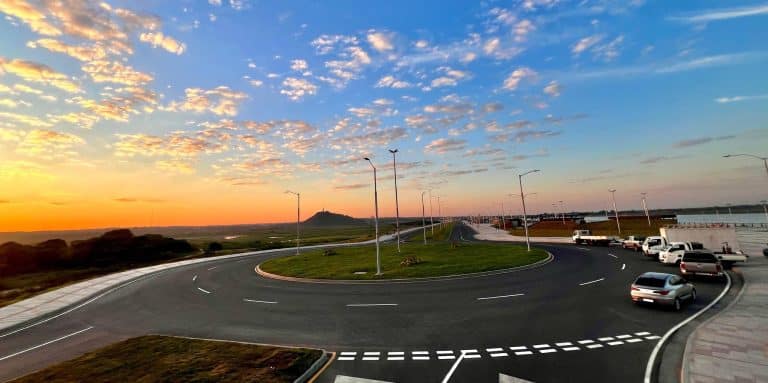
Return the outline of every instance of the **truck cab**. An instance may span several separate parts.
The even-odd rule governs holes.
[[[687,251],[703,250],[704,246],[700,243],[696,242],[670,242],[667,246],[658,253],[658,259],[661,263],[668,264],[674,264],[679,265],[682,259],[683,254]]]
[[[654,258],[658,256],[659,252],[663,249],[669,245],[665,237],[659,236],[648,236],[644,241],[642,247],[643,252],[646,256]]]

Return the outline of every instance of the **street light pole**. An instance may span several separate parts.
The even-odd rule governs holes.
[[[617,224],[618,234],[621,235],[620,221],[619,220],[618,211],[616,205],[615,195],[616,189],[609,189],[610,194],[611,192],[612,197],[613,209],[614,207],[616,222]]]
[[[297,214],[296,233],[297,237],[296,242],[296,255],[299,255],[300,251],[300,193],[291,191],[286,191],[286,193],[292,194],[296,196],[297,198]]]
[[[757,159],[763,161],[767,176],[768,174],[768,157],[763,157],[751,154],[729,154],[722,156],[725,158],[740,157],[749,157]]]
[[[439,223],[440,227],[442,227],[443,221],[441,211],[441,207],[440,196],[437,196],[438,204],[438,215]]]
[[[376,258],[377,276],[383,274],[381,273],[380,254],[379,236],[378,223],[378,202],[377,185],[377,181],[376,168],[368,157],[363,158],[369,163],[373,169],[374,183],[374,189],[375,211],[375,230]]]
[[[764,200],[761,200],[763,201],[759,201],[763,204],[765,216],[766,216],[766,221],[768,224],[768,201]]]
[[[505,216],[503,201],[502,199],[501,204],[501,210],[502,216],[501,214],[502,226],[503,230],[505,230],[506,232]]]
[[[425,246],[427,244],[426,231],[425,218],[425,214],[424,195],[426,192],[424,190],[421,194],[422,214],[422,215],[423,237]]]
[[[729,203],[725,205],[728,209],[729,214],[729,218],[733,223],[733,218],[731,206],[733,206]]]
[[[522,181],[522,177],[530,173],[539,172],[538,168],[518,175],[519,179],[520,193],[523,211],[524,226],[526,238],[527,251],[528,249],[529,253],[531,249],[530,244],[530,240],[527,223],[527,215],[525,201],[525,195],[523,189]]]
[[[643,192],[641,193],[642,197],[642,202],[644,211],[647,218],[648,224],[650,228],[651,226],[651,221],[649,216],[649,212],[647,208],[647,203],[646,199],[647,193],[645,192]]]
[[[561,200],[559,201],[558,201],[560,205],[561,210],[562,220],[563,225],[565,225],[564,205],[562,200]]]
[[[400,254],[400,240],[399,217],[399,207],[398,196],[397,183],[396,160],[396,154],[398,151],[398,149],[389,149],[389,152],[392,154],[393,158],[394,183],[395,187],[396,212],[396,226],[397,246],[397,250]]]
[[[431,190],[433,189],[428,189],[429,198],[430,214],[431,234],[434,238],[434,227],[433,214],[432,199]]]

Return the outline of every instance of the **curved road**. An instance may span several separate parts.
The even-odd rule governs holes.
[[[278,281],[255,275],[255,266],[274,254],[206,263],[173,269],[132,283],[69,313],[25,330],[0,335],[0,380],[10,379],[124,338],[150,333],[324,348],[337,353],[337,359],[321,377],[321,382],[333,382],[338,374],[394,382],[442,382],[464,349],[464,356],[453,372],[451,382],[499,382],[499,373],[537,382],[584,381],[641,381],[646,362],[658,336],[712,300],[722,290],[722,281],[695,280],[699,299],[680,313],[634,305],[628,298],[629,283],[643,271],[676,271],[635,253],[615,248],[584,247],[571,245],[541,245],[555,256],[552,262],[538,268],[482,277],[405,283],[321,284]],[[471,241],[475,232],[467,225],[458,225],[451,238],[458,241]]]

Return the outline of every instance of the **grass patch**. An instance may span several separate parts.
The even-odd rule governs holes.
[[[587,229],[592,231],[593,235],[602,235],[619,236],[615,220],[587,223],[579,225],[567,221],[565,225],[560,222],[544,222],[535,224],[529,227],[529,236],[555,237],[571,237],[574,229]],[[621,237],[625,237],[630,235],[641,236],[658,236],[661,228],[677,222],[673,220],[652,219],[650,227],[645,217],[620,217],[620,223],[622,231]],[[524,229],[520,228],[510,230],[510,234],[521,236],[525,235]]]
[[[272,259],[261,264],[262,270],[279,275],[306,278],[335,279],[357,279],[361,280],[430,277],[488,271],[531,264],[546,258],[548,253],[540,249],[533,249],[529,253],[524,246],[498,243],[473,243],[461,242],[455,246],[448,242],[431,242],[425,245],[416,240],[401,245],[402,252],[398,254],[395,245],[389,244],[381,246],[381,261],[383,276],[376,277],[376,259],[374,246],[339,248],[334,249],[335,255],[326,255],[322,250]],[[408,266],[401,265],[402,260],[414,256],[420,263]],[[354,274],[357,272],[365,272],[365,274]]]
[[[12,381],[16,383],[106,382],[292,382],[307,370],[321,354],[320,350],[302,349],[293,349],[226,342],[198,340],[163,336],[144,336],[120,342]]]

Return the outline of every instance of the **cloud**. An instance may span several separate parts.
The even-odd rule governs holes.
[[[186,174],[192,174],[196,171],[193,166],[190,162],[177,159],[172,160],[159,160],[155,162],[155,166],[157,169],[173,173]]]
[[[94,82],[98,83],[103,82],[117,83],[132,86],[136,86],[150,82],[154,79],[151,75],[137,71],[131,67],[116,61],[111,62],[104,60],[97,60],[88,62],[82,66],[82,71],[90,75]]]
[[[487,103],[482,106],[482,109],[484,113],[494,113],[500,111],[504,109],[504,105],[500,103],[496,102],[490,102],[492,103]]]
[[[408,88],[412,86],[409,82],[397,80],[394,76],[388,75],[383,77],[376,83],[375,87],[379,88],[384,87],[394,88],[397,89]]]
[[[701,145],[715,141],[719,141],[728,140],[735,138],[735,135],[726,135],[728,136],[708,137],[703,137],[685,140],[679,141],[673,144],[673,147],[678,148],[682,148]]]
[[[383,52],[392,50],[394,48],[391,39],[391,35],[386,33],[378,32],[372,32],[367,35],[367,40],[370,45],[374,49],[379,52]]]
[[[48,38],[28,42],[27,46],[31,48],[43,48],[56,53],[62,53],[81,61],[91,61],[104,59],[108,53],[106,49],[100,45],[80,46],[67,44],[57,40]]]
[[[452,151],[457,151],[464,150],[466,146],[467,141],[463,139],[453,139],[441,138],[433,141],[426,145],[424,151],[428,153],[432,153],[443,154]]]
[[[25,126],[37,128],[48,128],[54,126],[51,122],[43,120],[37,117],[23,114],[12,113],[8,112],[0,112],[0,125],[11,121],[16,124],[20,124]]]
[[[37,9],[32,5],[23,0],[5,0],[0,2],[0,11],[10,16],[17,18],[30,27],[33,31],[42,35],[51,36],[58,36],[62,34],[61,30],[50,24],[45,14],[41,11]]]
[[[763,15],[768,14],[768,5],[764,4],[760,5],[755,5],[736,8],[725,8],[689,13],[685,15],[668,17],[669,20],[687,23],[700,23],[705,22],[725,20],[744,17]]]
[[[715,99],[715,102],[723,104],[729,103],[758,100],[768,99],[768,94],[762,94],[760,95],[737,96],[725,97],[720,97]]]
[[[117,134],[118,141],[113,146],[115,150],[115,155],[119,157],[134,157],[138,155],[147,157],[164,156],[169,156],[176,159],[183,158],[190,158],[205,153],[221,153],[228,148],[227,142],[229,141],[229,135],[207,136],[200,134],[194,134],[190,135],[183,132],[175,132],[165,136],[150,135],[141,133],[137,134]]]
[[[154,47],[160,47],[171,53],[175,54],[180,55],[186,50],[186,44],[182,43],[175,39],[169,36],[165,35],[161,32],[149,32],[140,34],[140,41],[145,42],[150,44]]]
[[[213,89],[206,90],[198,88],[189,88],[185,89],[185,99],[180,102],[174,101],[163,110],[176,111],[189,111],[198,113],[209,112],[218,115],[235,116],[238,112],[238,107],[240,103],[248,97],[246,93],[235,91],[226,86],[220,86]]]
[[[291,64],[290,68],[295,71],[302,72],[306,71],[308,69],[308,65],[306,61],[301,59],[294,59],[296,60],[291,60]]]
[[[357,37],[353,36],[337,35],[330,35],[324,34],[313,40],[310,44],[316,49],[316,53],[320,55],[325,55],[331,53],[339,46],[357,45],[358,43]]]
[[[334,189],[339,190],[351,190],[365,188],[369,187],[371,185],[362,183],[363,184],[350,184],[340,185],[334,186]]]
[[[27,81],[46,84],[60,89],[70,93],[82,92],[78,85],[73,82],[65,75],[54,70],[46,65],[30,61],[14,59],[10,61],[0,56],[0,70],[13,74]]]
[[[76,145],[81,145],[86,143],[83,139],[73,134],[41,129],[34,129],[27,134],[19,144],[16,150],[19,153],[28,155],[43,159],[66,158],[71,157],[75,154],[71,149]]]
[[[602,40],[604,36],[602,35],[593,35],[581,39],[576,43],[572,46],[571,51],[576,56],[580,55],[583,51],[587,50]]]
[[[595,59],[600,60],[607,62],[613,61],[615,59],[620,55],[621,44],[623,43],[624,37],[622,34],[611,41],[607,43],[602,45],[596,46],[591,50]]]
[[[686,156],[678,155],[676,156],[655,156],[649,157],[640,161],[640,164],[648,165],[649,164],[653,164],[666,161],[684,158]]]
[[[249,82],[252,86],[257,87],[261,87],[263,85],[263,81],[261,80],[250,80]]]
[[[283,87],[279,92],[287,96],[294,101],[298,101],[308,95],[314,95],[317,91],[317,86],[305,79],[289,77],[282,82]]]
[[[544,87],[544,93],[553,97],[557,97],[560,96],[562,88],[560,84],[555,81],[551,81],[549,84]]]
[[[509,90],[516,90],[519,84],[523,79],[530,78],[536,78],[537,73],[531,69],[527,67],[520,67],[513,71],[505,80],[503,84],[503,88]]]

